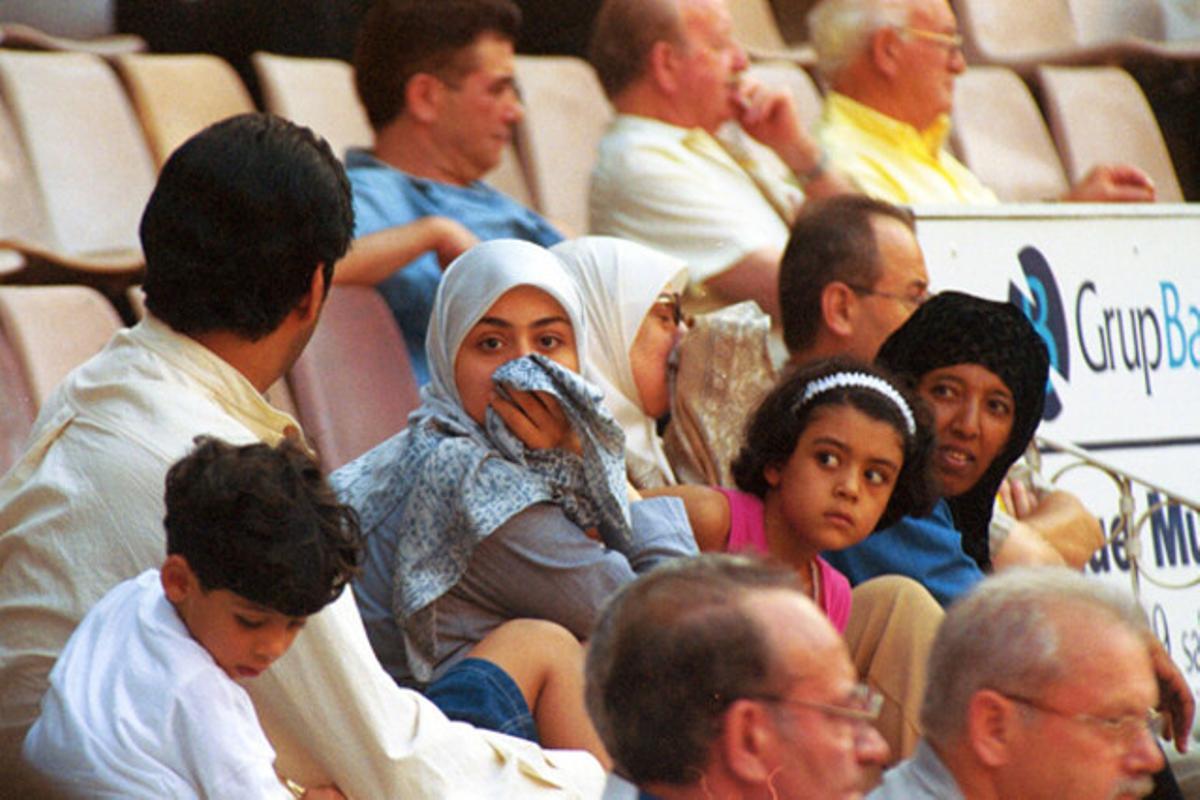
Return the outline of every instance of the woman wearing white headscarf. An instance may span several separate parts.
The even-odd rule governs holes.
[[[589,236],[557,244],[550,251],[560,257],[580,288],[590,332],[585,375],[602,389],[607,406],[625,433],[627,470],[630,481],[640,489],[676,484],[676,477],[664,454],[656,423],[670,408],[667,360],[680,332],[678,301],[688,282],[686,262],[637,243],[612,237]]]
[[[335,473],[331,479],[343,499],[358,510],[366,537],[367,563],[353,585],[372,644],[384,666],[399,683],[423,685],[441,676],[487,634],[511,618],[534,617],[558,622],[579,638],[587,637],[600,606],[614,590],[666,558],[696,553],[683,505],[671,498],[627,502],[621,431],[602,406],[600,392],[577,373],[587,354],[587,330],[576,287],[556,257],[536,245],[514,240],[493,240],[470,250],[450,265],[439,286],[426,342],[431,379],[405,430]]]

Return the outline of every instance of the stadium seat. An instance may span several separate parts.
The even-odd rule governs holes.
[[[1192,61],[1200,60],[1200,43],[1155,41],[1136,35],[1134,30],[1107,31],[1103,38],[1088,38],[1077,24],[1070,0],[1026,0],[1020,3],[1009,0],[954,0],[964,41],[964,50],[970,64],[1009,66],[1028,78],[1039,65],[1098,65],[1140,60],[1169,60]],[[1101,28],[1095,14],[1087,19],[1087,35],[1101,36]],[[1121,4],[1106,0],[1093,0],[1106,3],[1110,8],[1105,14],[1121,18],[1111,7],[1145,0],[1122,0]]]
[[[1105,163],[1127,163],[1142,168],[1156,182],[1158,199],[1163,202],[1183,202],[1183,194],[1161,132],[1151,109],[1139,86],[1124,70],[1114,67],[1069,68],[1063,67],[1039,67],[1036,73],[1047,118],[1069,179],[1073,183],[1079,181],[1095,165]]]
[[[7,472],[24,451],[27,439],[37,412],[24,372],[6,335],[0,330],[0,476]]]
[[[38,409],[68,372],[99,351],[114,333],[123,326],[114,308],[100,293],[86,286],[50,286],[26,287],[0,286],[0,328],[23,374],[33,409]]]
[[[206,54],[133,54],[117,57],[116,64],[129,92],[155,161],[160,167],[180,144],[205,127],[224,118],[256,110],[252,98],[232,66],[217,56]]]
[[[564,224],[573,235],[584,235],[588,228],[588,185],[599,142],[612,116],[612,111],[592,67],[583,60],[568,56],[518,56],[516,66],[517,79],[525,104],[525,115],[517,130],[518,147],[530,184],[534,207],[553,221]]]
[[[29,265],[12,279],[28,282],[59,280],[86,282],[108,291],[122,291],[143,265],[136,229],[154,182],[154,166],[132,109],[114,73],[100,57],[78,53],[49,53],[0,50],[0,89],[17,135],[1,146],[6,160],[25,165],[0,180],[17,183],[26,200],[23,209],[12,210],[13,199],[6,197],[0,246],[22,252]]]
[[[806,127],[810,129],[814,126],[820,116],[823,103],[822,97],[815,83],[806,71],[793,63],[782,62],[756,63],[748,71],[750,76],[765,83],[784,87],[791,91],[801,120]]]
[[[953,109],[952,146],[963,162],[1005,202],[1036,202],[1059,197],[1069,189],[1063,166],[1037,104],[1023,80],[1008,67],[970,67],[956,80]]]
[[[349,147],[371,147],[373,135],[366,113],[356,95],[352,65],[337,59],[296,57],[257,52],[251,58],[261,86],[266,110],[310,128],[325,138],[340,159]]]
[[[104,34],[86,29],[61,28],[67,33],[51,33],[36,26],[44,20],[37,20],[37,24],[31,25],[7,17],[5,21],[0,21],[0,46],[7,48],[90,53],[108,58],[127,53],[142,52],[147,49],[147,43],[139,36],[131,34]],[[73,3],[76,7],[88,5],[84,3]],[[41,4],[45,0],[36,0]]]
[[[387,304],[373,288],[356,286],[333,286],[313,338],[290,372],[289,379],[298,419],[319,454],[323,470],[332,471],[405,427],[409,413],[420,404],[418,386],[409,364],[406,347]]]
[[[812,66],[815,62],[815,52],[807,45],[792,47],[788,45],[783,36],[769,0],[735,0],[728,5],[732,20],[734,37],[745,49],[752,60],[785,60],[804,66]]]

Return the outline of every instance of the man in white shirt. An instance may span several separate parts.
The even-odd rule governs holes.
[[[40,411],[27,452],[0,483],[0,775],[16,775],[21,739],[36,715],[53,661],[84,614],[111,587],[163,562],[163,481],[168,467],[191,448],[193,437],[204,433],[237,444],[302,436],[294,419],[268,405],[261,393],[289,370],[315,328],[334,264],[346,250],[353,227],[349,185],[335,157],[310,131],[266,115],[243,115],[209,128],[185,144],[165,165],[140,225],[146,260],[146,320],[117,334],[102,352],[73,372]],[[602,778],[591,756],[548,754],[532,745],[449,721],[422,696],[398,688],[374,659],[350,592],[310,619],[303,637],[251,690],[257,712],[277,752],[279,770],[303,784],[337,783],[349,797],[535,796],[539,791],[584,791]],[[0,787],[4,796],[31,797],[13,778]]]
[[[777,318],[776,275],[792,220],[805,198],[840,193],[849,187],[826,169],[820,150],[804,130],[788,92],[743,81],[748,57],[732,36],[730,15],[724,0],[606,0],[595,20],[590,58],[618,115],[602,140],[590,190],[590,232],[631,238],[684,259],[689,264],[693,292],[713,294],[717,303],[751,299]]]

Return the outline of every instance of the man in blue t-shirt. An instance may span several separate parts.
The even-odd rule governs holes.
[[[345,161],[353,190],[357,237],[426,219],[429,226],[443,226],[445,237],[462,245],[467,231],[480,239],[517,238],[548,246],[564,238],[544,218],[482,182],[481,178],[497,166],[523,112],[514,79],[514,43],[520,23],[519,9],[508,0],[444,0],[435,4],[387,0],[376,3],[364,20],[355,57],[356,86],[375,133],[373,151],[350,150]],[[454,255],[455,247],[437,246],[377,283],[402,329],[419,382],[429,379],[423,343],[443,262]]]

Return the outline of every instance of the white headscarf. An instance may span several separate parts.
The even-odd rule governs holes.
[[[663,450],[654,419],[643,412],[629,354],[643,320],[663,292],[681,292],[686,288],[688,277],[686,262],[636,243],[612,237],[589,236],[558,244],[550,250],[561,259],[579,287],[592,337],[591,349],[586,360],[580,355],[586,376],[603,390],[608,408],[626,434],[626,461],[631,482],[642,488],[677,483]]]
[[[587,328],[579,291],[559,260],[543,247],[522,240],[498,239],[478,244],[455,259],[443,275],[437,290],[426,338],[426,355],[430,372],[430,381],[422,391],[423,403],[441,413],[467,420],[454,378],[454,366],[458,351],[465,337],[497,300],[509,291],[520,286],[532,286],[544,291],[556,300],[566,313],[574,331],[577,359],[581,365],[587,363]]]

